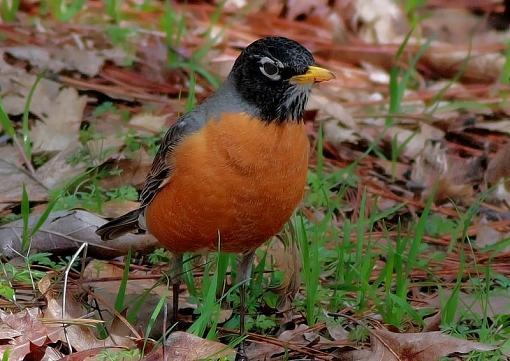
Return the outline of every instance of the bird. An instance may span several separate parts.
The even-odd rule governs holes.
[[[245,47],[235,61],[230,73],[218,90],[193,109],[179,117],[164,135],[139,197],[140,204],[138,208],[99,227],[96,232],[103,240],[113,239],[127,232],[149,232],[167,249],[175,255],[178,268],[182,270],[182,253],[187,252],[220,251],[241,254],[238,276],[240,291],[240,334],[245,335],[246,292],[255,250],[282,229],[304,196],[308,168],[309,144],[303,117],[313,84],[335,78],[332,72],[317,65],[311,52],[298,42],[284,37],[268,36],[257,40]],[[179,281],[177,276],[173,285],[173,318],[177,321]],[[237,360],[248,360],[243,342],[239,347]]]

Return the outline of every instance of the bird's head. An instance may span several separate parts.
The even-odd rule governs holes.
[[[236,60],[229,77],[233,83],[237,91],[245,101],[256,108],[264,121],[271,122],[300,121],[313,84],[317,82],[331,80],[335,76],[328,70],[315,66],[314,58],[308,50],[297,42],[283,37],[267,37],[255,41],[245,48]]]

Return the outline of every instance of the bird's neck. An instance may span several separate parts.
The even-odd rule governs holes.
[[[248,97],[237,90],[235,80],[230,76],[218,90],[208,101],[221,105],[216,107],[218,115],[223,112],[236,112],[245,113],[250,116],[258,118],[269,124],[274,123],[279,124],[290,123],[301,123],[303,119],[304,108],[308,99],[310,88],[290,88],[285,97],[282,97],[282,103],[275,102],[279,97],[270,96],[263,104],[258,104]]]

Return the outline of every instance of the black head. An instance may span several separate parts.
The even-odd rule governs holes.
[[[300,121],[302,117],[313,83],[333,78],[333,74],[324,69],[313,66],[315,62],[311,53],[304,47],[295,41],[282,37],[267,37],[258,40],[246,47],[236,60],[229,77],[237,90],[244,100],[256,107],[262,119],[268,122]]]

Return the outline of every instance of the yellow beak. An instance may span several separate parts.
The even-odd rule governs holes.
[[[294,76],[289,79],[290,83],[295,84],[311,84],[320,82],[324,81],[328,81],[335,78],[335,75],[330,71],[326,69],[320,67],[314,66],[309,66],[305,74],[299,75]]]

